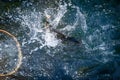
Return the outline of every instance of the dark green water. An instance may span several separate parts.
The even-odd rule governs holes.
[[[21,45],[23,56],[24,56],[22,65],[16,74],[9,77],[3,79],[8,80],[119,80],[120,78],[119,73],[120,75],[120,14],[120,2],[117,0],[60,0],[28,0],[24,1],[18,0],[20,1],[14,0],[9,1],[7,0],[0,0],[0,28],[8,31],[17,37]],[[44,21],[45,12],[53,17],[49,20],[55,29],[59,30],[66,35],[75,37],[77,40],[81,41],[81,44],[76,44],[72,42],[67,41],[59,42],[61,40],[55,39],[50,40],[49,38],[50,34],[44,31]],[[55,22],[54,20],[60,18],[60,20]]]

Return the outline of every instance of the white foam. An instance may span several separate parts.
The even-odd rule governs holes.
[[[50,32],[49,30],[46,30],[45,35],[45,44],[49,47],[55,47],[59,44],[59,40],[55,38],[55,34]]]
[[[69,31],[73,31],[77,28],[75,27],[80,27],[83,31],[85,34],[87,30],[87,26],[86,19],[84,15],[84,14],[81,13],[78,7],[74,6],[73,8],[77,10],[76,14],[75,15],[76,18],[73,25],[69,25],[69,24],[60,30],[65,31],[63,30],[71,32]]]
[[[58,26],[58,22],[59,23],[61,19],[67,11],[67,4],[63,5],[59,5],[59,8],[61,9],[59,9],[55,19],[52,21],[51,26],[52,24],[54,28],[55,27]]]

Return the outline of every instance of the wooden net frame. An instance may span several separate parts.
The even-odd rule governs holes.
[[[0,29],[0,33],[3,33],[11,37],[11,39],[12,37],[14,41],[15,41],[17,49],[18,49],[18,61],[15,68],[11,69],[13,70],[7,73],[0,73],[0,76],[9,76],[17,72],[20,67],[22,63],[22,58],[23,58],[21,49],[20,44],[15,36],[8,32],[4,30]]]

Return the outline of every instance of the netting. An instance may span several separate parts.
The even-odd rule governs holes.
[[[20,46],[20,44],[15,36],[8,32],[4,30],[1,30],[0,28],[0,76],[8,76],[13,74],[17,72],[21,65],[22,61],[22,52]]]

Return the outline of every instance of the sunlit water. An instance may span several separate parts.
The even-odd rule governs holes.
[[[109,24],[102,24],[102,22],[98,21],[98,26],[92,26],[88,25],[87,20],[88,15],[84,13],[80,7],[74,5],[70,2],[68,3],[60,1],[56,4],[59,6],[55,6],[49,7],[48,6],[44,8],[39,10],[32,2],[27,4],[29,6],[33,6],[32,9],[26,8],[23,11],[23,7],[18,7],[14,9],[14,12],[16,12],[16,14],[6,13],[8,17],[9,17],[20,24],[18,31],[14,33],[17,34],[21,33],[21,36],[18,35],[17,37],[21,43],[23,56],[23,62],[20,70],[15,74],[22,77],[24,76],[26,80],[28,78],[36,80],[42,79],[58,80],[56,79],[70,80],[75,79],[75,80],[91,78],[89,79],[96,79],[101,76],[104,77],[108,77],[111,75],[109,74],[102,74],[98,75],[100,70],[102,73],[102,68],[103,70],[105,65],[107,67],[111,65],[109,62],[114,60],[114,56],[115,58],[117,56],[113,54],[114,51],[112,47],[117,44],[116,42],[110,39],[110,31],[107,31],[117,27],[113,25],[108,23]],[[48,14],[52,17],[48,20],[54,29],[59,30],[59,31],[67,36],[72,36],[76,38],[77,40],[81,41],[81,44],[76,44],[73,42],[63,41],[60,39],[56,38],[56,33],[50,31],[46,29],[45,28],[45,24],[44,20]],[[101,15],[103,14],[101,13],[94,13],[91,17],[90,19],[92,24],[95,20],[94,16]],[[27,2],[23,2],[24,5]],[[109,63],[110,64],[104,65],[107,63]],[[113,74],[117,74],[117,71],[116,73]],[[108,70],[110,69],[109,67]]]

